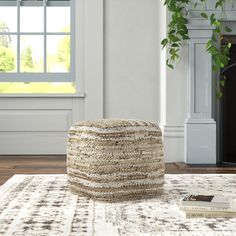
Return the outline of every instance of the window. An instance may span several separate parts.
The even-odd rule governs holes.
[[[0,0],[0,82],[70,82],[74,80],[74,34],[73,5],[75,0]]]

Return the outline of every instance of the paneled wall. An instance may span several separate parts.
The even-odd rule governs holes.
[[[39,97],[27,97],[22,96],[20,97],[0,97],[0,155],[13,154],[18,155],[29,154],[33,154],[37,155],[42,154],[65,154],[66,150],[65,146],[66,142],[67,132],[72,123],[76,121],[84,118],[83,98],[73,97]]]

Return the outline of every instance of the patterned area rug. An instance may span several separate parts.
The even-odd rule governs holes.
[[[120,235],[145,236],[149,235],[153,236],[168,235],[181,236],[189,235],[193,236],[198,235],[218,235],[236,235],[236,218],[200,219],[185,219],[175,206],[175,201],[188,192],[205,193],[222,193],[230,195],[236,194],[236,175],[189,175],[165,175],[164,194],[156,199],[117,203],[105,203],[93,201],[86,198],[73,195],[68,192],[67,179],[66,175],[15,175],[0,188],[0,235],[9,236],[50,236],[54,235],[61,236],[77,236],[90,235],[113,236]]]

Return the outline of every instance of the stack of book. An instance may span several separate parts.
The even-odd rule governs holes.
[[[207,218],[216,218],[227,217],[229,218],[236,217],[236,196],[211,195],[200,195],[188,194],[182,198],[178,204],[179,209],[183,214],[186,218],[198,218],[202,217]]]

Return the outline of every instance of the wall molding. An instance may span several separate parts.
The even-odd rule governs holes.
[[[0,155],[66,155],[66,145],[65,145],[67,138],[67,132],[63,131],[51,132],[53,131],[47,132],[38,132],[34,131],[28,132],[4,132],[0,131]]]
[[[176,162],[183,162],[184,160],[184,126],[179,124],[164,124],[166,125],[161,124],[159,125],[162,130],[163,135],[163,139],[164,149],[163,148],[164,154],[164,158],[165,162],[169,163]]]
[[[172,124],[166,125],[161,124],[159,125],[161,129],[163,134],[163,138],[184,138],[184,125],[170,125]]]
[[[76,122],[84,119],[84,99],[73,97],[52,98],[38,97],[31,98],[27,97],[12,98],[6,97],[0,99],[0,155],[43,155],[66,154],[66,140],[69,127]]]

